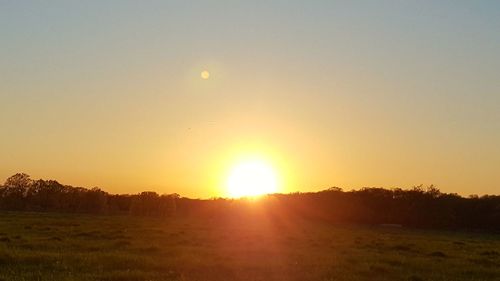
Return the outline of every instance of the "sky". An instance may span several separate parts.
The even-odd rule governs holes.
[[[316,191],[336,185],[348,190],[364,187],[409,188],[416,185],[435,185],[443,191],[463,194],[500,194],[500,3],[496,1],[0,1],[0,181],[17,172],[26,172],[34,178],[54,179],[73,186],[98,187],[112,193],[135,193],[148,190],[197,198],[226,196],[224,183],[232,166],[247,157],[258,157],[270,163],[279,174],[281,192]],[[210,73],[210,79],[201,79],[200,73],[205,70]]]

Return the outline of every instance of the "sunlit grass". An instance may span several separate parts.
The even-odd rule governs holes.
[[[224,220],[220,219],[202,220],[191,218],[167,220],[137,217],[3,213],[0,216],[0,280],[239,280],[457,280],[497,280],[500,276],[500,240],[497,236],[478,233],[462,233],[377,227],[339,226],[303,221],[280,221],[267,219],[263,217],[241,220]]]

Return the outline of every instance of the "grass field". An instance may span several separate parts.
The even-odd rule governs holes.
[[[263,219],[231,221],[205,221],[178,218],[169,220],[121,216],[103,216],[21,213],[0,213],[0,280],[215,280],[412,280],[500,280],[500,236],[494,234],[416,230],[401,228],[346,226],[307,222],[273,222]]]

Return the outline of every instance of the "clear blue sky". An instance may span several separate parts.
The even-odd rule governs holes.
[[[418,184],[435,184],[444,191],[466,194],[500,193],[500,1],[0,1],[0,179],[22,170],[37,178],[54,178],[68,184],[100,187],[112,192],[136,192],[147,189],[196,197],[220,196],[224,174],[238,154],[255,153],[271,158],[285,178],[285,191],[311,191],[335,185],[350,188],[367,186],[408,187]],[[198,76],[203,69],[211,72],[211,78],[205,81]]]

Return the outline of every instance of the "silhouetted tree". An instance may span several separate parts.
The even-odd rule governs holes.
[[[345,191],[335,186],[319,192],[307,193],[273,194],[261,198],[257,209],[253,202],[243,199],[231,199],[217,198],[206,200],[183,198],[176,194],[160,195],[155,192],[143,192],[136,195],[127,195],[109,194],[96,187],[91,189],[64,185],[54,180],[32,180],[27,174],[19,173],[8,178],[0,189],[0,210],[78,212],[105,214],[118,213],[145,216],[169,217],[174,216],[194,216],[207,219],[259,220],[263,218],[270,219],[276,223],[289,223],[299,219],[318,220],[335,223],[394,224],[416,227],[475,228],[500,230],[500,196],[485,195],[480,197],[476,195],[465,198],[453,193],[443,193],[433,185],[425,188],[421,185],[405,190],[400,188],[390,189],[367,187],[360,190]]]
[[[1,192],[2,200],[1,207],[14,210],[23,210],[25,207],[27,202],[23,199],[26,197],[28,189],[29,189],[33,182],[30,178],[30,176],[24,173],[18,173],[8,178],[5,182],[4,186]]]

